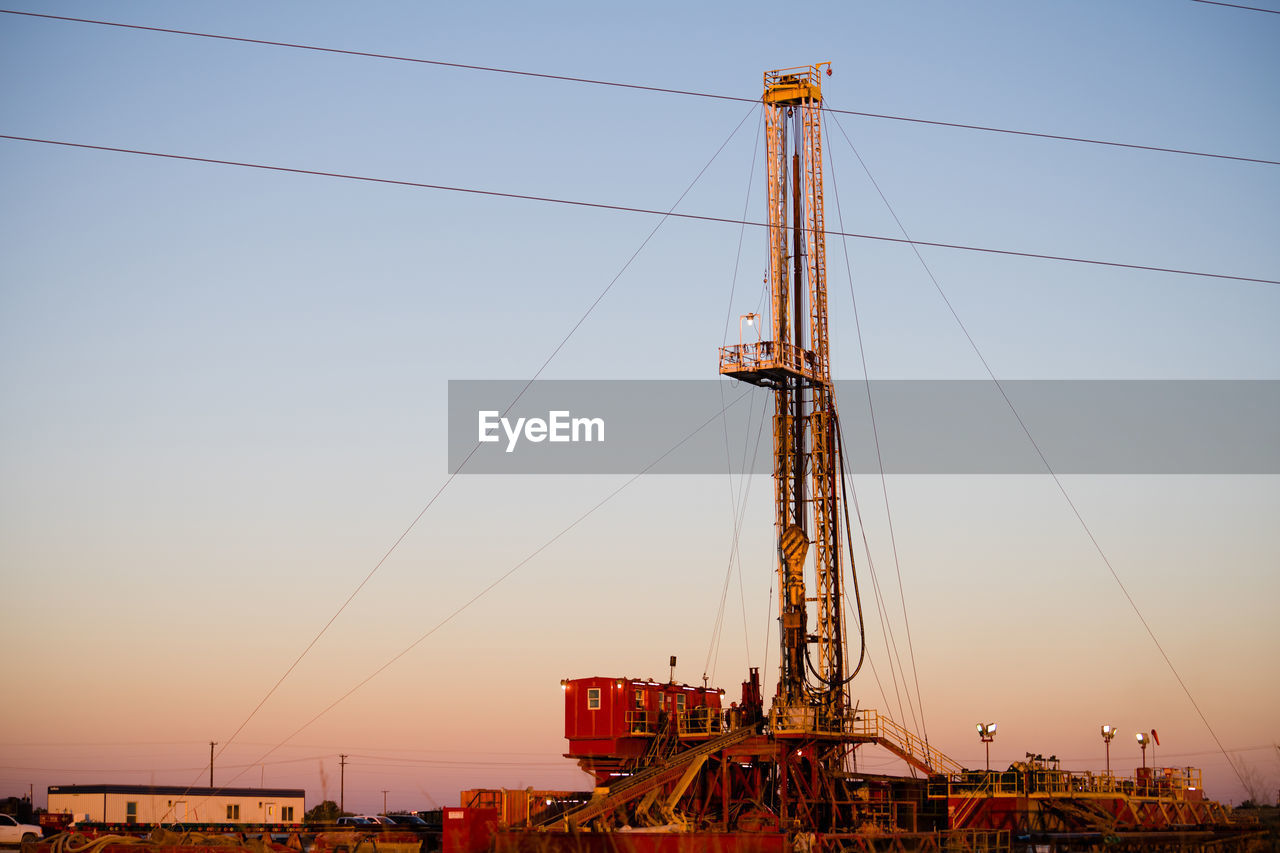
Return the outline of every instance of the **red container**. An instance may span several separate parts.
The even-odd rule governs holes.
[[[480,808],[454,807],[444,809],[442,817],[443,825],[442,843],[443,853],[485,853],[488,849],[497,824],[498,814],[496,809]]]

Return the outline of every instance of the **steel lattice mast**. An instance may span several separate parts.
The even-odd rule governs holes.
[[[766,113],[770,260],[768,274],[772,297],[771,338],[722,348],[720,373],[773,390],[775,403],[773,437],[776,527],[778,536],[779,607],[781,655],[778,691],[771,717],[775,732],[838,732],[844,730],[847,704],[841,600],[836,413],[829,366],[821,130],[821,74],[830,64],[822,63],[807,67],[766,72],[762,99]],[[813,547],[812,596],[808,590],[805,571],[811,543]],[[811,633],[808,603],[816,605]]]

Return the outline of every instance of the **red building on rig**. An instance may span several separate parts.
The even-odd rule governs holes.
[[[722,706],[723,690],[671,682],[663,683],[648,679],[588,677],[561,681],[565,699],[565,736],[569,743],[568,757],[577,760],[582,769],[594,775],[598,785],[606,785],[618,776],[627,775],[638,765],[669,754],[682,742],[701,740],[724,732],[729,724]]]

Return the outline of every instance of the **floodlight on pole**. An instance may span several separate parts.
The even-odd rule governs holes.
[[[989,773],[990,767],[990,744],[994,738],[997,728],[997,723],[978,723],[976,726],[980,739],[986,746],[986,769]]]
[[[1148,743],[1150,742],[1150,737],[1144,732],[1140,732],[1135,735],[1136,739],[1142,750],[1143,769],[1146,769],[1145,755]]]
[[[1115,737],[1116,729],[1113,725],[1105,724],[1101,726],[1101,734],[1106,747],[1106,773],[1110,776],[1109,750],[1110,741]]]

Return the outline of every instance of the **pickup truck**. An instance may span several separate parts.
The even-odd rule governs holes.
[[[31,824],[21,823],[11,816],[6,814],[0,814],[0,844],[7,845],[17,845],[23,842],[39,840],[43,834],[40,826]]]

